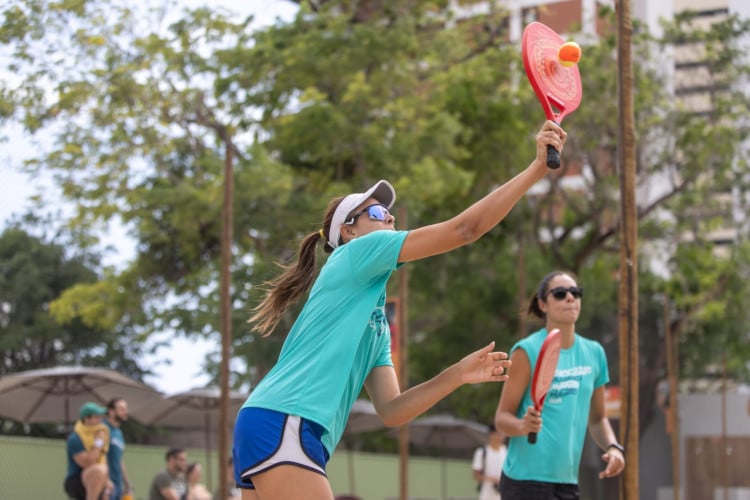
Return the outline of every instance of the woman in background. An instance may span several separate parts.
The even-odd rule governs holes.
[[[542,280],[530,303],[528,312],[544,320],[546,326],[516,343],[511,350],[512,367],[509,371],[509,378],[503,387],[495,418],[496,426],[510,437],[508,452],[500,481],[500,493],[502,500],[573,500],[579,498],[578,473],[584,441],[587,429],[595,442],[604,451],[602,457],[606,468],[599,474],[600,479],[619,475],[624,469],[624,449],[618,442],[605,411],[605,385],[609,380],[607,361],[604,350],[599,342],[586,338],[576,333],[575,325],[581,310],[583,291],[571,273],[553,271]],[[554,380],[545,398],[542,415],[534,409],[530,389],[531,376],[542,344],[548,332],[558,328],[562,335],[562,346]],[[532,432],[538,433],[537,442],[530,445],[526,436]]]
[[[187,484],[187,491],[185,496],[185,500],[212,500],[212,495],[208,490],[205,485],[201,483],[202,471],[201,463],[195,462],[188,464],[185,475]]]

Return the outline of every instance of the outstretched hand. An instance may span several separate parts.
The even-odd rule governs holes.
[[[495,345],[494,341],[488,345],[466,356],[458,363],[463,383],[473,384],[487,382],[500,382],[508,379],[507,370],[511,363],[506,352],[493,352]]]

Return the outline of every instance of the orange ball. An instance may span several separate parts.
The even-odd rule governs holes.
[[[568,67],[572,66],[576,64],[580,61],[581,55],[581,48],[579,44],[575,42],[565,42],[560,48],[558,52],[558,56],[560,63],[564,66]]]

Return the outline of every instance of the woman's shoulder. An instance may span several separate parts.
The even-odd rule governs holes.
[[[392,269],[396,264],[396,259],[409,231],[378,230],[356,238],[338,248],[329,258],[327,264],[334,266],[346,266],[353,270],[365,270],[372,266],[379,270]]]
[[[539,348],[543,342],[546,337],[547,333],[546,328],[542,328],[538,330],[529,334],[523,338],[516,342],[514,347],[520,347],[526,349],[533,347]]]
[[[534,364],[543,342],[546,337],[546,328],[541,329],[529,334],[525,337],[517,341],[512,347],[510,353],[514,353],[519,350],[525,353],[531,364]]]
[[[402,230],[395,230],[383,229],[374,231],[354,239],[345,245],[342,246],[342,248],[350,247],[348,248],[354,248],[366,245],[378,245],[390,241],[396,241],[404,239],[408,233],[408,231]]]

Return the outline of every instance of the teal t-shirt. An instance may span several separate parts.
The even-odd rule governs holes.
[[[66,478],[78,474],[82,472],[82,468],[77,464],[73,458],[75,455],[86,450],[80,436],[75,432],[71,432],[66,442],[67,461],[68,463]]]
[[[120,428],[113,426],[106,417],[103,421],[109,429],[110,435],[110,441],[107,456],[107,461],[109,472],[109,476],[115,487],[115,494],[117,499],[123,492],[122,461],[125,448],[125,443],[123,434]]]
[[[558,364],[552,384],[544,402],[542,413],[543,424],[535,444],[528,444],[527,435],[512,437],[509,442],[508,452],[503,469],[504,474],[512,479],[574,484],[578,484],[578,473],[583,445],[587,430],[591,398],[594,390],[609,382],[608,368],[605,353],[600,343],[576,334],[574,343],[570,348],[561,350]],[[547,334],[546,329],[541,329],[516,343],[511,350],[522,349],[526,352],[533,370],[542,344]],[[516,414],[520,418],[524,415],[528,406],[534,406],[528,386]]]
[[[393,271],[398,267],[398,256],[408,231],[380,230],[355,239],[339,247],[329,256],[311,290],[308,299],[286,338],[276,364],[254,389],[243,407],[259,407],[299,416],[317,423],[323,427],[322,443],[331,455],[343,433],[351,407],[361,391],[366,378],[372,369],[379,366],[392,366],[389,327],[385,316],[386,284]]]

